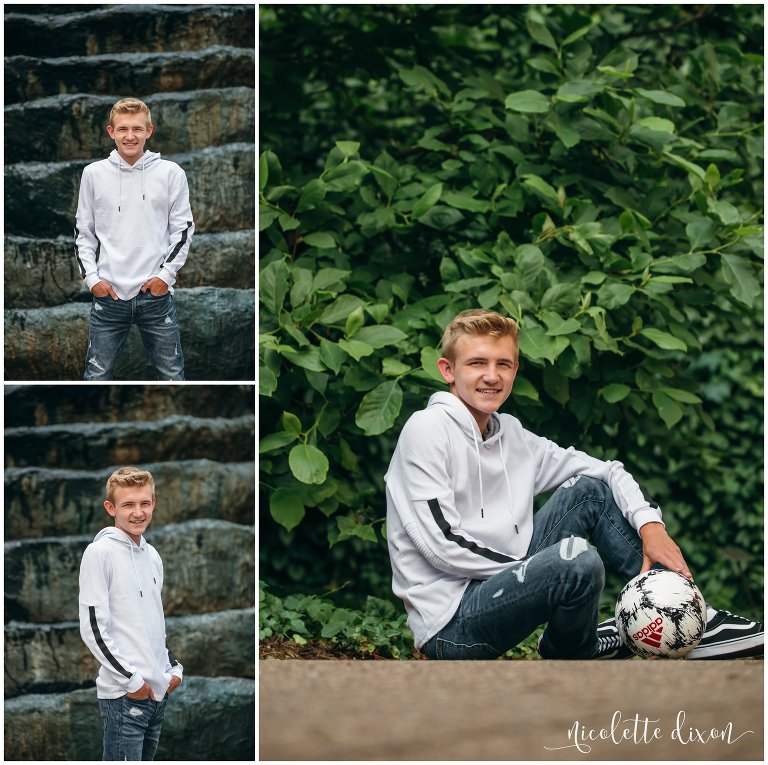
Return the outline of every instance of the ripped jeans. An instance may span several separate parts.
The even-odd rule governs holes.
[[[110,297],[99,297],[93,296],[89,322],[89,335],[85,364],[84,381],[113,380],[115,369],[133,323],[137,324],[145,348],[158,380],[184,381],[184,362],[175,305],[170,293],[160,296],[155,296],[148,292],[139,294],[130,300],[115,300]]]
[[[581,476],[562,485],[534,516],[534,530],[527,557],[488,579],[471,581],[452,620],[422,647],[421,652],[432,659],[495,659],[533,633],[539,625],[548,623],[540,645],[545,656],[566,659],[587,659],[596,654],[599,597],[605,582],[604,562],[628,580],[640,572],[643,560],[642,540],[621,513],[607,484],[597,479]]]
[[[131,699],[127,695],[116,699],[99,699],[100,710],[103,721],[104,738],[103,743],[103,760],[153,760],[159,743],[161,729],[165,713],[167,695],[159,702],[149,698],[141,699]]]

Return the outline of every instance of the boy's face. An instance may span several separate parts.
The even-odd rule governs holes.
[[[143,112],[133,113],[114,114],[113,125],[107,126],[108,135],[115,141],[117,150],[124,161],[132,165],[143,155],[145,142],[152,134],[154,126],[147,124],[147,114]]]
[[[443,377],[450,385],[450,392],[460,398],[475,418],[482,432],[487,425],[491,414],[499,409],[510,394],[518,368],[517,349],[514,339],[509,336],[495,337],[488,335],[474,336],[461,334],[455,345],[455,361],[444,358],[438,359],[438,367]]]
[[[103,503],[108,514],[115,518],[115,526],[129,535],[135,543],[139,544],[141,536],[146,530],[151,521],[156,501],[150,485],[130,487],[117,487],[113,493],[114,503],[107,500]]]

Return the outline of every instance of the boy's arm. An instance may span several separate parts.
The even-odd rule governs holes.
[[[515,563],[517,559],[494,548],[473,536],[463,529],[449,470],[444,432],[436,432],[434,425],[411,420],[404,428],[398,443],[398,453],[386,477],[389,502],[399,516],[406,533],[426,561],[435,568],[455,576],[477,579],[486,579]],[[480,506],[461,510],[480,514]]]
[[[602,480],[610,486],[613,496],[622,513],[634,529],[638,531],[643,525],[653,522],[663,525],[660,509],[657,504],[648,500],[631,474],[625,470],[623,464],[617,461],[602,461],[572,447],[566,449],[545,438],[524,431],[526,444],[531,451],[538,467],[534,490],[536,494],[556,488],[570,478],[580,475],[584,475]]]
[[[75,243],[75,253],[80,273],[90,291],[101,279],[98,274],[96,254],[99,248],[99,242],[95,233],[94,202],[92,179],[86,167],[83,172],[80,185],[74,233]]]
[[[114,681],[123,686],[127,693],[134,693],[144,686],[144,678],[121,652],[110,635],[108,628],[110,621],[108,575],[101,557],[93,547],[89,546],[83,554],[80,570],[79,616],[81,637],[91,652],[99,662],[111,675]]]
[[[170,237],[168,253],[160,270],[156,275],[170,287],[175,283],[177,274],[186,261],[190,248],[191,239],[195,229],[189,198],[189,191],[186,175],[180,167],[175,181],[169,207],[169,231]]]

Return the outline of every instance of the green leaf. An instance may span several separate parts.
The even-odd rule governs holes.
[[[726,201],[718,200],[708,199],[707,204],[710,211],[716,214],[725,225],[735,225],[740,223],[741,217],[737,208],[733,205]]]
[[[754,274],[752,266],[746,259],[736,255],[722,253],[721,257],[723,277],[729,286],[731,294],[738,300],[748,306],[753,306],[756,299],[761,293],[761,287]]]
[[[259,441],[259,453],[261,454],[276,450],[293,442],[298,438],[297,434],[284,431],[280,431],[268,435]]]
[[[364,305],[364,302],[359,298],[353,295],[347,294],[343,294],[326,307],[318,319],[318,322],[325,325],[331,325],[339,323],[346,320],[351,313],[357,308]]]
[[[335,144],[338,149],[343,153],[346,158],[358,152],[360,147],[360,142],[346,141],[336,141]]]
[[[547,334],[551,336],[566,335],[572,334],[581,328],[580,322],[575,318],[569,318],[567,319],[560,319],[560,321],[548,327]]]
[[[355,422],[368,436],[381,434],[393,426],[402,406],[403,392],[397,381],[388,381],[378,385],[362,399],[355,416]]]
[[[437,366],[437,362],[441,355],[440,351],[430,347],[426,347],[421,350],[420,356],[421,366],[425,373],[435,380],[441,383],[446,383]]]
[[[283,488],[279,488],[270,496],[270,513],[274,520],[281,525],[289,532],[298,525],[304,517],[305,513],[305,508],[296,492]]]
[[[682,409],[677,402],[664,393],[660,392],[655,392],[652,396],[653,402],[668,429],[672,429],[682,418],[684,413]]]
[[[667,395],[671,398],[682,403],[691,404],[701,404],[702,400],[700,397],[686,390],[668,387],[662,387],[660,391]]]
[[[521,176],[524,180],[523,182],[526,187],[532,190],[559,209],[561,207],[560,200],[557,192],[552,186],[539,176],[535,174],[525,174]]]
[[[296,308],[304,303],[312,291],[313,275],[309,269],[301,268],[292,268],[291,273],[293,284],[290,293],[290,300],[292,307]]]
[[[345,326],[345,335],[348,339],[353,337],[363,326],[365,321],[363,307],[360,306],[354,310],[347,318]]]
[[[551,105],[549,99],[539,92],[532,90],[523,90],[509,95],[505,100],[505,107],[510,110],[526,113],[545,113],[549,111]]]
[[[662,156],[670,162],[683,168],[689,173],[693,175],[702,181],[705,181],[705,172],[701,167],[670,152],[662,152]]]
[[[553,50],[557,50],[558,46],[553,36],[544,23],[527,17],[526,22],[526,26],[531,37],[540,44]]]
[[[412,211],[412,218],[417,219],[423,215],[435,205],[439,200],[441,196],[443,187],[443,183],[436,183],[427,190],[423,195],[415,204]]]
[[[320,372],[325,371],[325,367],[322,362],[319,348],[315,347],[305,351],[298,351],[285,347],[281,347],[280,352],[288,361],[295,365],[311,371]]]
[[[711,243],[717,231],[717,224],[709,218],[701,217],[686,226],[686,234],[691,244],[691,250],[700,249]]]
[[[337,523],[340,533],[337,541],[341,541],[354,537],[360,538],[367,541],[377,542],[375,530],[370,524],[362,524],[353,516],[337,516]],[[334,625],[332,625],[334,632],[338,631]],[[323,637],[329,637],[333,635],[323,634]]]
[[[274,316],[282,310],[285,297],[288,291],[288,267],[283,259],[271,263],[261,270],[259,277],[259,296],[261,301],[270,311]]]
[[[267,152],[263,152],[260,156],[259,163],[259,191],[263,192],[267,184],[269,173],[268,167]]]
[[[326,480],[329,464],[327,457],[317,447],[307,444],[300,444],[293,447],[289,454],[289,466],[294,476],[304,484],[321,484]]]
[[[411,371],[412,368],[396,359],[387,357],[383,359],[382,366],[382,373],[387,376],[401,376],[406,374]]]
[[[316,292],[322,290],[326,290],[332,287],[340,289],[333,289],[338,292],[343,289],[346,278],[350,275],[351,271],[334,268],[322,268],[315,274],[312,285],[312,291]]]
[[[259,395],[270,397],[274,393],[278,385],[278,380],[272,370],[265,366],[261,365],[259,367]]]
[[[453,207],[473,212],[487,212],[490,207],[490,203],[486,201],[477,199],[468,195],[454,192],[447,192],[442,195],[442,200],[447,204]]]
[[[562,336],[551,337],[546,334],[543,328],[534,325],[524,329],[521,333],[520,340],[520,352],[529,359],[545,359],[553,363],[556,359],[569,345],[568,339]]]
[[[400,343],[408,337],[406,333],[392,326],[380,326],[370,326],[362,328],[355,336],[356,340],[366,343],[375,349],[381,348],[387,345],[394,345]]]
[[[671,133],[675,133],[675,125],[669,120],[657,117],[648,117],[639,120],[637,124],[648,129],[660,132]]]
[[[659,347],[665,350],[687,351],[687,346],[682,341],[670,334],[661,330],[654,328],[644,328],[638,333],[646,337]]]
[[[421,224],[422,224],[438,230],[444,230],[464,219],[463,215],[458,209],[439,205],[435,205],[418,219]]]
[[[322,338],[320,342],[320,355],[325,366],[336,374],[339,374],[341,368],[347,357],[346,352],[337,344]]]
[[[315,208],[319,202],[322,202],[326,194],[326,187],[324,182],[319,179],[314,179],[308,183],[303,189],[300,195],[296,211],[298,213]]]
[[[600,395],[609,403],[618,403],[627,397],[631,391],[630,386],[624,384],[614,383],[606,386],[600,390]]]
[[[340,348],[344,350],[348,354],[356,361],[358,361],[362,358],[370,355],[374,353],[374,348],[368,344],[355,339],[350,340],[346,339],[341,339],[338,344]]]
[[[331,234],[326,232],[316,232],[303,237],[303,242],[308,245],[322,249],[329,249],[337,247],[335,240]]]
[[[335,167],[326,174],[323,179],[325,183],[327,191],[334,192],[348,192],[353,191],[358,188],[362,180],[369,171],[367,166],[359,160],[351,160]]]
[[[686,102],[678,96],[667,91],[659,90],[647,90],[642,88],[638,88],[634,91],[642,97],[655,103],[675,107],[682,107],[686,106]]]
[[[280,212],[266,205],[260,204],[259,207],[259,231],[263,231],[271,225],[273,221],[279,217]]]
[[[290,412],[284,411],[282,415],[283,430],[297,437],[302,433],[302,427],[300,419],[297,416]]]
[[[535,401],[539,401],[539,393],[528,380],[518,375],[515,379],[512,390],[512,394],[515,396],[527,398],[531,399]]]

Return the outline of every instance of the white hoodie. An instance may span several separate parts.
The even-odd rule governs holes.
[[[102,279],[110,282],[121,300],[130,300],[138,294],[141,286],[155,275],[167,283],[172,294],[177,273],[187,259],[194,227],[186,175],[180,166],[173,162],[161,159],[161,154],[148,151],[133,165],[127,164],[114,149],[108,158],[84,167],[80,187],[74,235],[76,256],[81,274],[89,290]]]
[[[100,531],[85,551],[81,562],[79,584],[79,612],[81,637],[101,665],[96,682],[98,699],[113,699],[138,690],[146,681],[152,689],[156,700],[162,701],[173,674],[182,679],[183,667],[173,657],[166,646],[165,626],[161,594],[163,583],[163,567],[159,553],[142,537],[138,546],[121,530],[111,526]]]
[[[646,500],[641,489],[619,461],[601,461],[572,448],[565,449],[524,429],[516,417],[496,413],[491,416],[491,435],[484,441],[474,417],[458,397],[442,391],[431,396],[427,408],[413,414],[404,427],[385,477],[387,501],[387,537],[392,568],[394,593],[404,601],[417,649],[447,624],[454,615],[470,580],[489,578],[527,555],[533,532],[533,500],[536,495],[555,488],[578,474],[605,480],[623,514],[635,530],[649,521],[661,521],[661,513]]]

